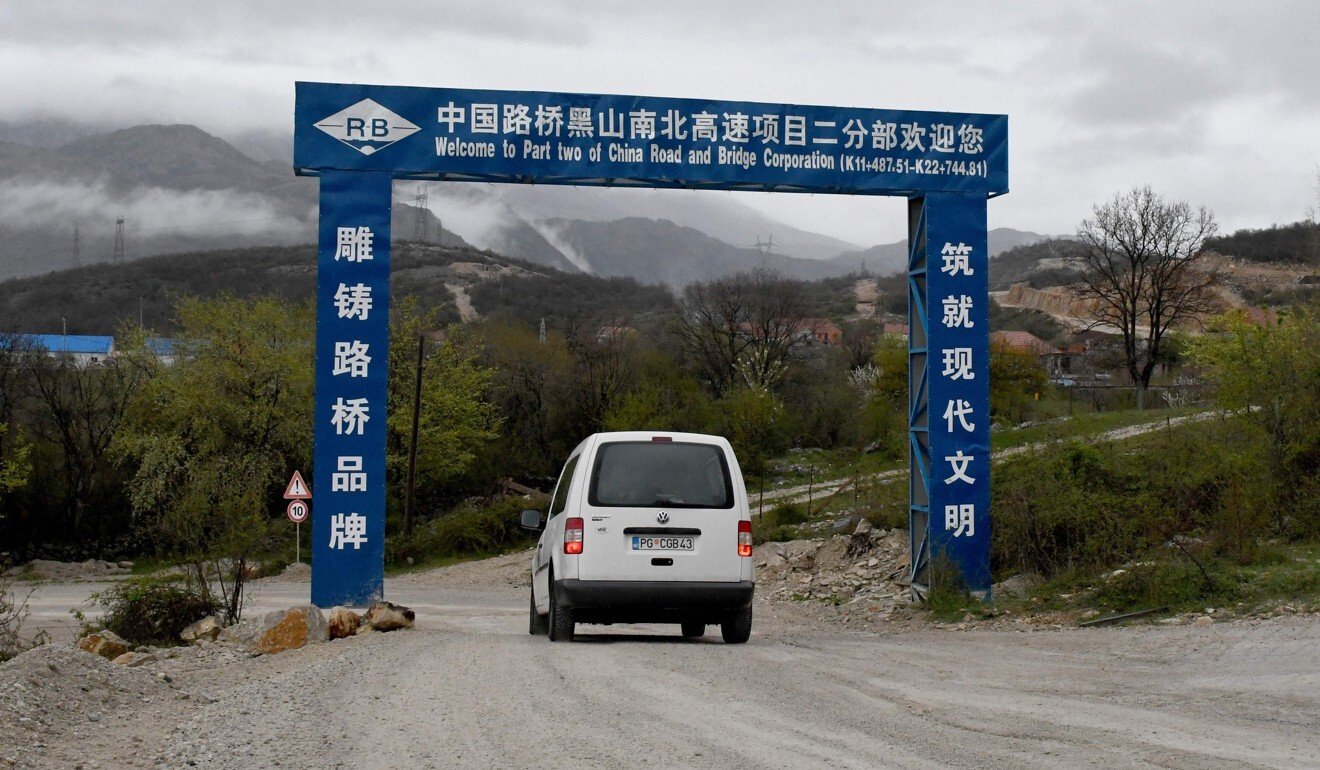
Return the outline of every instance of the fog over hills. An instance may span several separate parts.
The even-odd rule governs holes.
[[[237,146],[190,125],[143,125],[97,133],[82,125],[48,119],[0,124],[0,280],[111,260],[117,218],[124,218],[126,259],[198,250],[311,243],[315,239],[316,180],[292,175],[287,137],[277,132],[253,132],[236,138]],[[643,282],[678,286],[763,265],[805,279],[844,275],[862,268],[881,273],[901,269],[907,246],[903,242],[867,248],[782,223],[743,203],[733,193],[452,183],[427,185],[429,215],[424,216],[428,238],[435,238],[441,222],[452,239],[562,271],[634,278]],[[396,239],[411,239],[416,212],[411,206],[421,183],[396,184]],[[991,254],[1044,236],[998,229],[991,233]],[[773,248],[756,248],[773,239]]]

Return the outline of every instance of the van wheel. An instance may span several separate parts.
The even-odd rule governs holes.
[[[681,625],[681,633],[684,638],[699,638],[705,635],[706,625],[700,622],[683,622]]]
[[[553,573],[549,575],[550,597],[550,611],[548,619],[548,636],[551,642],[572,641],[575,629],[575,624],[571,608],[565,608],[560,605],[559,596],[559,590],[556,586]]]
[[[752,624],[752,606],[750,605],[733,612],[721,624],[721,632],[724,642],[731,644],[740,644],[749,640]]]
[[[545,635],[548,631],[548,618],[539,614],[535,605],[534,588],[530,591],[529,630],[529,634],[534,635]]]

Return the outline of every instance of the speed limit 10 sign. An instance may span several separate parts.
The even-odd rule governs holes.
[[[299,499],[295,499],[289,501],[286,511],[287,516],[293,523],[301,523],[308,518],[310,511],[308,503],[304,500]]]

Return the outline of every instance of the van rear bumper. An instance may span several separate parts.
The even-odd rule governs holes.
[[[679,622],[686,620],[717,622],[731,611],[751,605],[754,593],[755,581],[723,582],[672,581],[589,581],[566,579],[557,582],[561,605],[574,610],[575,619],[584,622]]]

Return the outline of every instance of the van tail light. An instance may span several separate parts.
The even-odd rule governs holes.
[[[752,532],[752,526],[750,521],[743,520],[738,522],[738,555],[741,557],[750,557],[753,555]]]
[[[584,528],[583,519],[579,517],[571,517],[566,520],[564,536],[564,554],[577,555],[583,553],[583,534]]]

